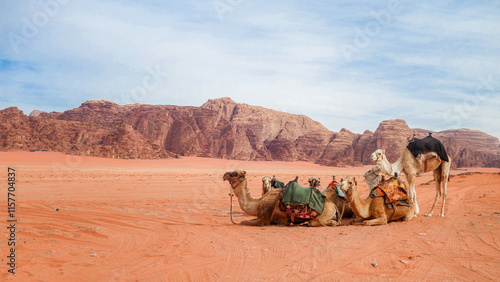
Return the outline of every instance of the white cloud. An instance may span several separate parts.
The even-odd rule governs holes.
[[[410,126],[439,130],[449,129],[452,123],[443,122],[443,112],[452,111],[473,97],[483,78],[493,77],[488,89],[490,97],[476,106],[460,124],[500,136],[500,128],[487,119],[496,115],[498,104],[500,49],[500,9],[497,3],[459,2],[454,4],[399,1],[401,7],[378,31],[368,36],[369,42],[348,61],[342,52],[342,46],[355,43],[359,32],[377,23],[375,16],[388,9],[389,3],[376,3],[365,1],[332,2],[322,1],[317,3],[244,1],[234,7],[220,20],[211,2],[148,2],[88,1],[84,3],[72,1],[60,8],[54,17],[15,52],[6,37],[0,38],[0,46],[7,51],[0,59],[6,62],[20,62],[15,66],[0,66],[0,107],[17,105],[29,113],[32,109],[63,110],[74,107],[89,99],[106,99],[121,103],[134,102],[199,106],[210,98],[229,96],[236,101],[311,116],[334,131],[344,127],[353,131],[375,130],[381,120],[391,118],[405,118]],[[24,18],[31,19],[40,8],[35,2],[28,6],[10,1],[3,10],[7,20],[0,23],[2,34],[21,33]],[[161,81],[139,96],[133,91],[142,87],[155,67],[162,73]],[[24,63],[33,69],[20,67]],[[36,95],[40,98],[25,99]]]

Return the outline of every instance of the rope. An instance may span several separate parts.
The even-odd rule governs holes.
[[[342,212],[338,221],[340,226],[341,225],[342,225],[341,221],[343,217],[344,211],[347,204],[347,200],[343,200],[345,201],[342,209]],[[338,212],[338,209],[337,210]]]
[[[230,195],[230,218],[232,223],[235,224],[236,224],[233,219],[232,214],[232,199],[233,195],[232,192],[228,195]]]

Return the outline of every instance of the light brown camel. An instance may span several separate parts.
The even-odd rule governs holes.
[[[389,208],[385,203],[384,197],[370,197],[364,201],[360,199],[359,193],[357,187],[357,183],[355,177],[348,176],[341,184],[341,188],[345,193],[354,213],[359,218],[351,220],[350,224],[361,225],[380,225],[387,224],[388,222],[401,219],[405,221],[411,220],[414,216],[415,205],[409,199],[410,207],[394,205],[393,208]]]
[[[226,172],[223,177],[223,180],[227,180],[230,184],[234,192],[243,211],[251,215],[256,215],[258,219],[247,221],[242,221],[241,224],[245,225],[260,226],[272,224],[270,222],[280,225],[289,225],[291,222],[286,212],[280,209],[281,198],[280,196],[282,189],[272,189],[262,197],[258,198],[252,197],[247,185],[246,171],[236,170],[232,172]],[[337,213],[337,209],[335,205],[331,200],[328,193],[325,191],[326,198],[323,213],[316,218],[308,221],[307,225],[312,227],[321,226],[335,226],[339,224],[332,219]]]
[[[262,178],[262,196],[263,196],[269,191],[272,189],[271,182],[272,179],[268,176],[266,176]]]
[[[331,184],[323,190],[322,193],[327,193],[331,194],[329,196],[338,209],[338,213],[336,218],[338,222],[341,218],[348,217],[352,217],[353,215],[352,209],[346,199],[338,195],[337,187]],[[315,188],[319,190],[320,184],[320,177],[311,177],[308,181],[310,186]],[[335,175],[333,179],[335,182]],[[328,193],[327,189],[332,189],[328,191]]]
[[[351,206],[347,200],[346,198],[339,196],[337,189],[337,187],[331,183],[330,184],[323,192],[324,193],[329,189],[330,189],[332,193],[331,198],[334,203],[337,207],[339,212],[338,216],[343,218],[347,217],[351,217],[354,215]],[[335,177],[334,175],[334,179],[335,181]]]
[[[450,175],[451,158],[448,154],[449,162],[442,161],[440,157],[434,152],[429,152],[420,154],[417,160],[406,147],[397,161],[392,164],[388,161],[385,154],[385,150],[381,149],[377,149],[371,156],[371,159],[376,162],[377,165],[381,166],[382,170],[385,174],[393,176],[402,172],[404,173],[409,184],[409,194],[415,205],[415,217],[419,212],[419,208],[417,202],[417,197],[415,187],[416,178],[427,172],[433,171],[436,191],[436,196],[432,207],[430,211],[426,216],[432,216],[433,211],[441,195],[443,196],[441,212],[440,212],[439,216],[444,216],[445,201],[447,193],[447,185],[449,181]],[[441,191],[441,187],[443,187],[442,193]]]

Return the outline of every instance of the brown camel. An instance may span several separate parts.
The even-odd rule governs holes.
[[[350,224],[361,225],[380,225],[387,224],[388,222],[401,219],[405,221],[411,220],[414,216],[415,205],[414,205],[409,198],[410,206],[411,207],[394,205],[393,208],[389,208],[385,203],[384,197],[370,197],[364,201],[360,199],[359,193],[357,187],[357,183],[355,177],[348,176],[342,183],[341,188],[345,193],[354,213],[359,218],[351,220]]]
[[[330,189],[332,194],[331,196],[330,196],[332,200],[337,207],[339,212],[339,217],[352,217],[354,214],[350,205],[346,198],[341,197],[338,193],[337,188],[333,183],[329,183],[331,184],[322,192],[326,195],[325,192]]]
[[[258,198],[252,197],[247,185],[246,171],[236,170],[232,172],[226,172],[223,177],[223,180],[227,180],[230,184],[235,194],[238,198],[238,201],[242,210],[251,215],[256,215],[258,219],[240,222],[244,225],[260,226],[272,224],[270,222],[280,225],[290,225],[291,222],[286,212],[280,209],[281,197],[281,189],[272,189],[262,197]],[[308,221],[307,225],[312,227],[321,226],[335,226],[339,224],[332,219],[337,213],[337,209],[335,205],[330,199],[329,194],[325,193],[326,198],[323,213],[316,218]]]
[[[423,153],[416,159],[409,150],[405,148],[398,160],[392,164],[388,161],[385,154],[385,150],[381,149],[377,149],[371,156],[371,159],[377,163],[385,174],[393,176],[402,172],[404,173],[409,184],[409,194],[415,205],[415,217],[419,212],[419,208],[417,202],[417,197],[415,187],[415,182],[416,178],[427,172],[433,171],[434,181],[435,181],[436,195],[433,205],[430,211],[426,216],[432,216],[433,211],[441,195],[443,196],[441,212],[438,216],[444,216],[445,201],[447,193],[447,186],[450,174],[451,158],[448,154],[449,162],[444,161],[434,152]],[[441,191],[441,187],[443,187],[442,193]]]

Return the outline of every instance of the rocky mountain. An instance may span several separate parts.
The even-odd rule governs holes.
[[[404,120],[390,120],[381,122],[375,132],[367,131],[359,135],[343,128],[340,132],[332,132],[319,123],[306,116],[286,113],[260,107],[237,103],[229,98],[212,99],[199,107],[132,104],[123,106],[107,101],[87,101],[79,107],[62,113],[35,111],[28,116],[14,106],[0,111],[0,149],[5,150],[53,150],[70,154],[119,158],[136,158],[153,159],[183,156],[195,156],[247,160],[309,161],[332,166],[354,166],[372,163],[369,155],[378,148],[385,149],[389,160],[395,161],[414,133],[420,138],[427,136],[429,130],[409,128]],[[485,166],[500,167],[500,147],[498,138],[476,130],[459,129],[436,132],[432,135],[441,140],[452,157],[454,167]]]

